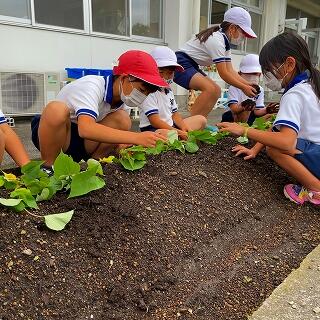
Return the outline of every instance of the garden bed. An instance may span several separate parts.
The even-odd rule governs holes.
[[[291,203],[283,196],[282,187],[291,180],[263,154],[250,163],[234,157],[230,151],[235,139],[226,138],[215,146],[203,145],[197,154],[184,154],[172,152],[148,158],[148,163],[140,172],[128,173],[114,163],[104,168],[106,187],[80,198],[68,199],[66,194],[60,193],[51,200],[40,204],[39,214],[46,214],[76,209],[73,218],[64,231],[59,232],[49,231],[36,219],[23,212],[17,214],[1,207],[0,220],[0,320],[16,319],[78,319],[122,320],[141,319],[206,319],[225,320],[245,319],[284,279],[320,241],[320,222],[317,208],[307,205],[300,207]]]

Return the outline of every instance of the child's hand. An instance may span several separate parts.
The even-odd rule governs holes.
[[[266,107],[266,111],[268,114],[277,113],[279,110],[279,103],[269,103]]]
[[[247,99],[241,102],[241,106],[243,107],[245,111],[253,111],[251,110],[255,109],[256,105],[255,101],[254,101],[250,99]]]
[[[253,98],[253,97],[257,96],[258,93],[257,92],[255,88],[253,87],[255,86],[250,85],[246,85],[242,90],[246,96]]]
[[[154,132],[146,131],[137,134],[137,139],[136,143],[137,145],[141,145],[145,147],[153,147],[155,146],[157,141],[159,140],[163,141],[167,141],[167,137],[160,132]]]
[[[236,152],[235,156],[244,155],[244,160],[249,160],[255,158],[257,154],[253,149],[249,149],[241,145],[237,145],[232,148],[233,153],[234,152]]]
[[[237,136],[241,136],[244,134],[245,130],[246,129],[242,126],[236,123],[232,122],[223,122],[216,124],[219,127],[220,131],[225,132],[229,132]]]
[[[188,135],[187,131],[185,131],[177,129],[176,131],[177,131],[179,137],[183,140],[188,140]]]
[[[187,132],[192,131],[190,127],[187,123],[183,122],[183,124],[180,128],[181,131],[183,131]]]

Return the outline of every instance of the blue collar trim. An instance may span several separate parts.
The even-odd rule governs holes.
[[[302,82],[306,82],[310,77],[310,72],[311,71],[307,70],[303,72],[294,77],[291,81],[286,87],[284,91],[284,93],[285,93],[293,87],[298,84]]]
[[[219,32],[223,35],[224,39],[225,47],[226,51],[230,50],[231,46],[230,48],[230,42],[227,36],[222,30],[223,29],[219,29]]]
[[[104,101],[111,105],[113,97],[113,74],[110,75],[103,78],[105,78],[105,94]]]

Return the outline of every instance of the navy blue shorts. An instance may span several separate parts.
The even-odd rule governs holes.
[[[78,129],[78,125],[75,123],[71,122],[71,135],[70,144],[66,152],[65,153],[69,155],[73,158],[74,161],[78,162],[82,160],[87,160],[91,157],[87,153],[85,149],[84,143],[84,139],[79,136]],[[32,140],[35,146],[40,151],[38,132],[39,125],[41,116],[39,115],[35,115],[37,116],[34,116],[31,122]]]
[[[296,149],[300,150],[303,153],[297,154],[295,155],[295,159],[296,159],[301,163],[315,176],[319,179],[320,179],[320,145],[316,144],[304,139],[298,138],[297,141]]]
[[[140,127],[140,131],[142,132],[149,131],[155,132],[155,131],[159,129],[157,128],[156,128],[151,125],[144,127]],[[179,129],[174,123],[173,126],[173,127]]]
[[[197,73],[199,73],[205,76],[207,75],[199,68],[199,66],[190,56],[183,52],[177,50],[176,54],[177,58],[177,62],[184,67],[184,71],[180,72],[176,71],[174,77],[174,82],[183,87],[186,89],[190,89],[189,84],[192,77]]]
[[[223,113],[221,122],[234,122],[234,118],[231,110],[229,110],[224,113]],[[254,111],[252,111],[249,116],[247,123],[251,126],[257,117],[254,113]]]

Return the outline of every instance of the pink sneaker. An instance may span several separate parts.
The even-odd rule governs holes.
[[[315,205],[320,205],[320,192],[318,191],[311,191],[311,189],[308,193],[308,198],[307,200],[311,203]]]
[[[307,189],[300,185],[288,184],[284,186],[284,194],[289,200],[294,202],[297,204],[302,205],[305,201],[309,201],[312,202],[309,199],[309,193]]]

